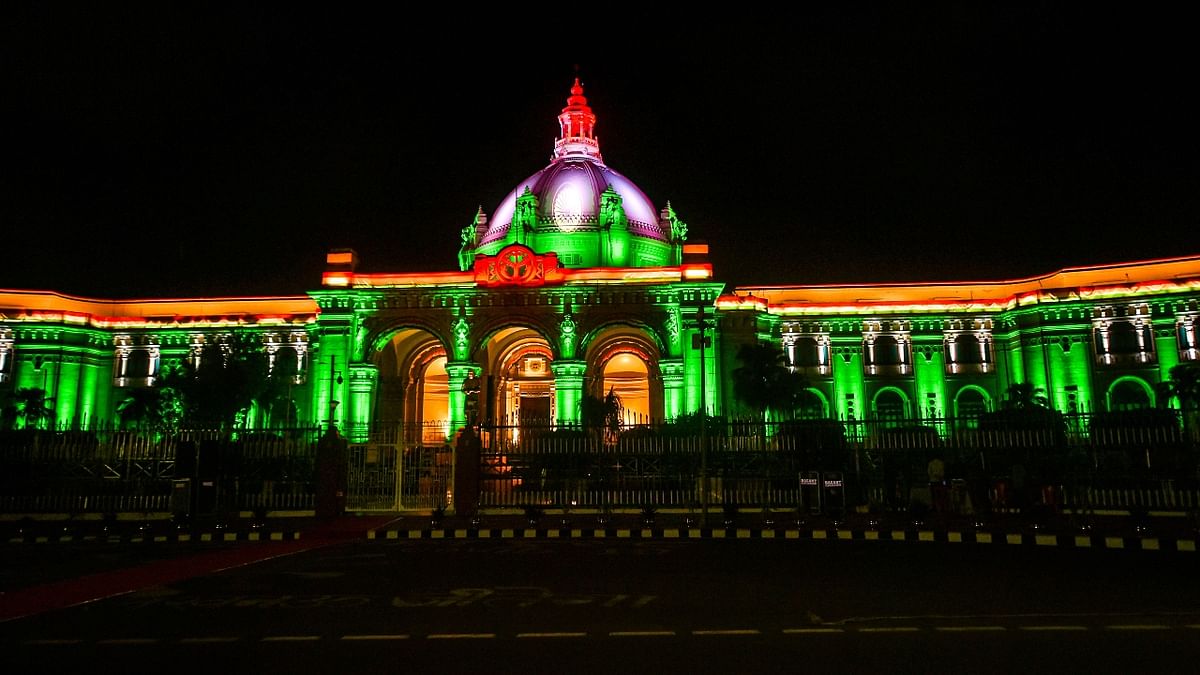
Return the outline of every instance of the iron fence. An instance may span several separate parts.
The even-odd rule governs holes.
[[[172,432],[132,431],[97,426],[91,429],[18,430],[0,433],[0,512],[28,512],[107,513],[119,511],[162,512],[186,507],[189,512],[203,511],[313,508],[316,429],[304,428],[229,431],[210,429],[185,429]],[[186,488],[186,504],[179,504],[181,482]]]
[[[1154,411],[1135,415],[1060,415],[990,424],[981,418],[903,420],[682,420],[670,423],[642,419],[603,430],[525,421],[481,427],[480,507],[638,508],[643,507],[739,507],[792,508],[809,501],[801,475],[841,476],[837,496],[849,505],[901,508],[930,493],[932,460],[941,460],[944,483],[977,507],[1015,508],[1049,498],[1082,508],[1200,509],[1197,430],[1174,411]],[[224,431],[201,428],[162,433],[97,428],[0,432],[0,512],[59,512],[172,511],[181,481],[186,481],[192,506],[200,511],[312,509],[315,502],[317,428]],[[379,424],[349,448],[347,508],[353,511],[431,509],[453,505],[455,438],[445,436],[445,422],[412,425]]]

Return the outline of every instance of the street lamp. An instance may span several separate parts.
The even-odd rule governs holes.
[[[476,425],[478,413],[478,396],[480,392],[480,378],[472,372],[463,382],[461,388],[465,397],[465,408],[467,427],[473,427]]]
[[[329,396],[330,400],[329,405],[329,426],[331,430],[335,430],[335,411],[340,402],[334,398],[335,393],[334,389],[335,385],[341,385],[344,381],[343,377],[336,370],[336,354],[331,357],[330,381]]]

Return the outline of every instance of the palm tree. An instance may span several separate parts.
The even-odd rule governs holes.
[[[787,365],[786,356],[782,348],[766,342],[743,345],[736,356],[743,365],[733,371],[734,393],[737,399],[755,411],[759,417],[765,417],[768,412],[785,413],[793,411],[806,389],[806,379]]]
[[[1167,397],[1178,400],[1181,409],[1185,411],[1194,411],[1200,408],[1200,362],[1190,362],[1173,366],[1170,371],[1170,379],[1164,383],[1163,390]]]
[[[620,433],[622,418],[623,406],[619,396],[611,386],[609,392],[603,397],[586,394],[580,401],[581,422],[583,427],[587,429],[601,430],[607,439],[612,440]]]
[[[123,427],[141,430],[153,430],[173,427],[178,423],[180,414],[176,393],[173,389],[157,386],[130,390],[125,399],[118,404],[116,410]]]
[[[42,429],[54,418],[54,411],[52,406],[53,398],[46,398],[46,390],[39,388],[18,388],[7,396],[7,401],[0,413],[0,418],[3,422],[4,427],[10,429],[19,427]]]
[[[1030,382],[1013,383],[1007,388],[1003,408],[1013,410],[1049,409],[1049,400],[1045,393],[1045,389],[1039,387],[1035,388]]]
[[[1177,400],[1182,413],[1185,431],[1195,440],[1200,434],[1200,362],[1189,362],[1173,366],[1170,371],[1170,379],[1159,386],[1160,401],[1172,399]]]
[[[211,344],[203,347],[198,366],[189,361],[176,370],[167,370],[163,375],[164,384],[178,391],[182,400],[184,420],[187,424],[232,430],[240,414],[247,410],[261,396],[268,385],[267,359],[260,342],[254,336],[233,336],[221,344]]]

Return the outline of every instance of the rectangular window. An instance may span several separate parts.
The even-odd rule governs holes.
[[[1178,317],[1176,335],[1181,360],[1188,361],[1200,360],[1200,343],[1198,343],[1197,330],[1197,316],[1186,315]]]

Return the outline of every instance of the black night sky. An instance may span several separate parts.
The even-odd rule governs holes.
[[[613,6],[589,16],[532,21],[522,14],[466,27],[462,15],[435,21],[399,14],[297,15],[299,4],[250,9],[236,4],[221,8],[69,11],[47,6],[2,9],[0,288],[38,288],[94,297],[299,293],[317,287],[327,248],[357,248],[364,272],[454,270],[460,231],[480,204],[489,213],[515,184],[547,164],[575,63],[579,64],[606,161],[640,186],[659,207],[669,198],[695,238],[709,241],[718,279],[732,285],[1014,278],[1066,267],[1200,253],[1200,181],[1193,23],[1137,6],[1137,14],[1089,14],[1093,6],[945,7],[914,10],[825,9],[792,19],[710,17],[711,26],[679,20],[657,26]]]

